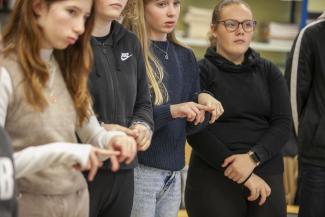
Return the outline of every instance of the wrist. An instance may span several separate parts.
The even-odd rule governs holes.
[[[245,183],[248,182],[251,177],[252,177],[253,173],[252,171],[241,184],[243,185],[247,184]]]
[[[174,119],[178,117],[176,106],[177,105],[170,105],[170,113],[172,117],[173,119],[174,117]]]
[[[142,121],[136,121],[132,122],[132,123],[130,127],[132,129],[138,127],[142,128],[140,127],[142,127],[149,131],[151,131],[151,127],[146,122]]]
[[[256,167],[260,164],[260,160],[258,156],[255,152],[250,150],[247,154],[248,154],[251,160],[255,165]]]

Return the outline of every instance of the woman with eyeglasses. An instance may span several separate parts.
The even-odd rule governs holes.
[[[216,6],[213,12],[211,28],[211,46],[207,51],[203,60],[199,61],[200,69],[201,87],[213,93],[216,98],[223,104],[225,112],[218,121],[198,133],[188,137],[188,141],[193,149],[188,174],[185,197],[187,211],[190,217],[286,217],[285,197],[283,183],[283,164],[280,150],[288,139],[291,125],[291,114],[288,91],[284,80],[278,68],[270,62],[260,57],[258,53],[249,47],[256,24],[248,4],[240,0],[222,0]]]

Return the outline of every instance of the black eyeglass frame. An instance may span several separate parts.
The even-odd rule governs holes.
[[[242,26],[243,30],[247,33],[253,32],[255,30],[257,23],[257,21],[253,20],[245,20],[241,22],[240,22],[237,20],[231,19],[229,19],[225,20],[220,20],[215,22],[218,24],[222,23],[228,32],[234,32],[238,30],[240,24]],[[233,30],[229,30],[229,26],[227,29],[226,22],[228,21],[234,21],[232,22],[236,23],[236,28]],[[242,25],[247,22],[253,22],[253,27],[251,31],[247,31],[245,25]]]

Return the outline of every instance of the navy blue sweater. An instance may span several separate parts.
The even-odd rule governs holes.
[[[199,90],[199,69],[193,52],[189,49],[180,46],[170,42],[161,42],[153,41],[154,45],[152,47],[153,52],[160,61],[164,69],[164,83],[169,95],[169,101],[165,104],[158,106],[154,106],[154,132],[151,145],[147,151],[138,154],[139,163],[152,167],[162,169],[175,171],[180,170],[184,167],[185,155],[184,150],[186,135],[186,128],[188,124],[185,118],[173,119],[170,112],[170,105],[186,102],[194,100],[195,95]],[[165,53],[162,52],[167,50],[168,45],[168,60],[165,59]]]

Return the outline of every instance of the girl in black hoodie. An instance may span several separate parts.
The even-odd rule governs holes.
[[[124,8],[129,0],[95,0],[95,25],[92,35],[91,43],[94,56],[94,62],[89,81],[90,92],[93,98],[93,107],[98,119],[107,130],[119,130],[123,131],[136,140],[138,147],[129,145],[129,149],[134,153],[146,150],[150,144],[153,127],[152,107],[144,62],[140,44],[135,34],[127,30],[119,23],[115,20],[119,19]],[[104,217],[108,216],[119,217],[129,217],[132,209],[134,189],[134,168],[137,164],[137,160],[131,161],[127,159],[126,164],[121,164],[120,170],[116,172],[117,168],[112,167],[109,161],[104,162],[104,166],[98,172],[93,182],[88,183],[90,198],[90,217]],[[120,158],[119,161],[125,160]]]
[[[204,59],[200,61],[201,76],[201,88],[212,92],[219,101],[223,104],[225,112],[219,120],[202,131],[187,138],[193,148],[188,175],[186,190],[186,206],[190,217],[253,217],[258,216],[269,217],[286,217],[285,200],[283,181],[283,164],[280,150],[288,139],[291,125],[291,113],[288,92],[284,79],[276,66],[261,57],[249,47],[256,24],[249,6],[241,0],[222,0],[214,9],[211,28],[211,46],[207,51]]]

